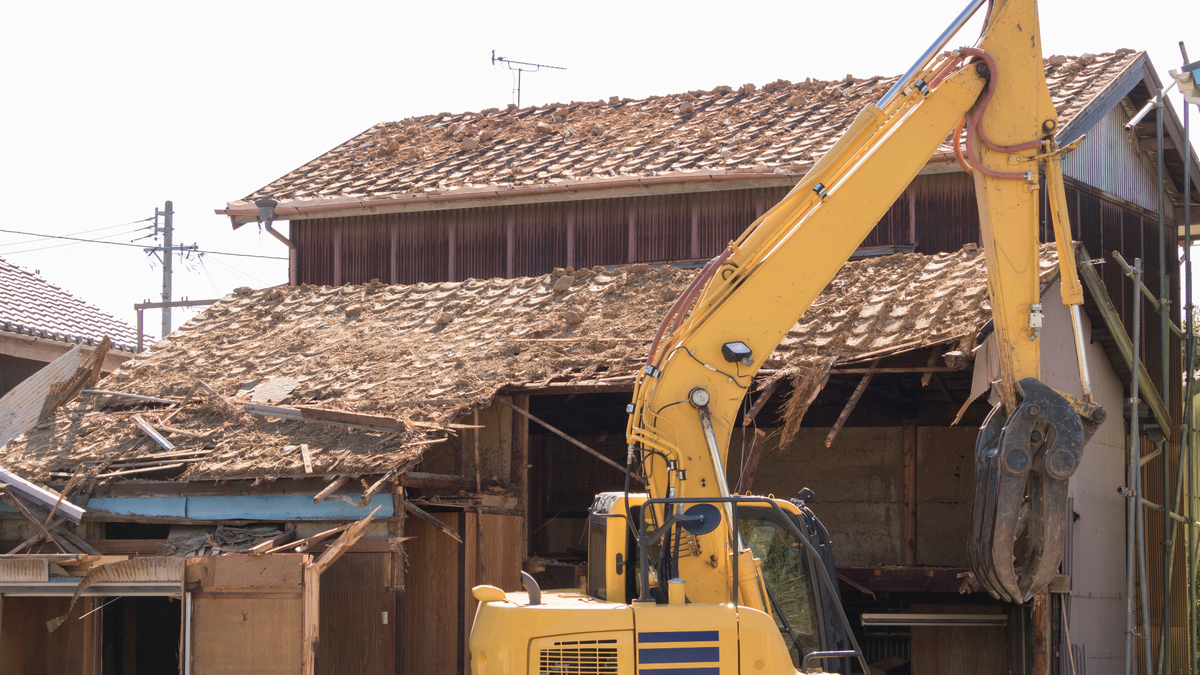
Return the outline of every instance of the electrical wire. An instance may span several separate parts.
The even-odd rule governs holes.
[[[108,230],[151,221],[155,219],[151,217],[140,220],[104,227],[70,233],[63,236],[75,236]],[[10,246],[36,242],[41,240],[44,236],[38,234],[36,239],[25,240],[0,244],[0,246]],[[147,228],[137,228],[138,231]]]
[[[212,262],[243,280],[263,286],[271,286],[271,284],[250,274],[236,268],[218,259],[213,259]]]
[[[45,250],[54,248],[58,248],[70,246],[77,246],[84,241],[74,241],[66,243],[57,244],[18,251],[12,251],[2,253],[7,256],[19,255],[32,252]],[[139,229],[112,235],[107,235],[107,237],[121,237],[126,236],[140,232],[148,228],[139,228]],[[109,243],[118,243],[101,240],[95,240],[96,242]]]
[[[93,243],[141,248],[155,248],[141,244],[137,244],[89,239],[84,239],[66,236],[56,235],[38,235],[38,233],[0,229],[0,233],[16,234],[32,236],[37,236],[46,239],[55,239],[66,240],[89,243]],[[205,254],[278,260],[286,260],[287,257],[213,251],[204,251]]]

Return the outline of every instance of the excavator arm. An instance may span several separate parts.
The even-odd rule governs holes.
[[[1055,133],[1058,120],[1045,81],[1035,0],[996,0],[989,7],[983,33],[975,46],[942,53],[945,40],[985,2],[976,0],[877,104],[868,106],[800,184],[703,269],[665,317],[636,383],[627,430],[630,464],[643,466],[651,498],[729,497],[724,468],[737,412],[760,367],[960,121],[967,129],[965,165],[975,180],[1001,370],[1000,403],[979,435],[971,553],[976,577],[994,596],[1022,603],[1047,584],[1061,558],[1066,483],[1104,412],[1091,402],[1079,312],[1082,296],[1071,247]],[[1039,167],[1043,167],[1059,252],[1064,303],[1072,310],[1084,399],[1076,399],[1051,390],[1040,382],[1041,305],[1038,270]],[[702,553],[676,561],[691,602],[729,602],[737,583],[742,604],[766,611],[753,558],[741,544],[730,512],[718,528],[698,538]],[[732,579],[732,555],[739,555],[740,579]],[[1022,553],[1013,563],[1014,542]]]

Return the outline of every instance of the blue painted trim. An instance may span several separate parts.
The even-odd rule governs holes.
[[[712,642],[718,640],[718,631],[679,631],[675,632],[638,632],[638,643],[685,642]]]
[[[278,521],[329,520],[358,520],[370,513],[377,506],[381,507],[375,518],[386,518],[394,516],[391,494],[380,494],[373,497],[368,507],[358,507],[340,500],[326,500],[314,505],[312,496],[296,495],[157,497],[119,498],[94,498],[88,502],[86,508],[115,515],[134,517],[165,517],[198,520],[274,520]],[[0,501],[0,513],[20,514],[17,510]]]
[[[695,663],[708,663],[719,662],[720,647],[689,647],[687,648],[655,648],[638,650],[638,658],[639,664],[672,664]]]
[[[716,667],[686,667],[682,668],[659,668],[653,669],[643,668],[639,668],[639,672],[648,675],[720,675],[720,669]]]

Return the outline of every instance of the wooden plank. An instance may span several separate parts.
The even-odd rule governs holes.
[[[175,446],[159,433],[139,415],[136,414],[132,416],[132,420],[139,429],[167,452],[172,452],[176,450]]]
[[[496,401],[511,408],[518,413],[535,422],[572,444],[599,459],[603,462],[615,468],[622,473],[626,472],[626,467],[609,458],[533,415],[527,411],[523,410],[504,400],[497,398]],[[645,479],[637,474],[631,474],[633,477],[641,482],[645,483]]]
[[[31,597],[4,596],[4,619],[0,627],[0,675],[56,675],[85,673],[84,667],[89,661],[84,649],[89,643],[88,636],[96,629],[99,613],[78,620],[93,603],[92,597],[82,600],[69,621],[53,633],[46,631],[46,622],[66,612],[71,598]]]
[[[246,552],[252,555],[259,555],[264,554],[285,544],[292,541],[295,537],[295,531],[289,529],[276,537],[266,540],[250,548]]]
[[[894,367],[878,368],[874,367],[864,368],[836,368],[829,371],[831,375],[851,375],[874,374],[915,374],[922,373],[927,374],[949,372],[962,372],[958,369],[944,366],[930,366],[928,367]]]
[[[48,508],[53,508],[58,505],[57,511],[73,523],[78,524],[86,511],[81,507],[61,498],[60,493],[39,486],[0,467],[0,482],[6,483],[11,491],[18,493]]]
[[[917,472],[917,427],[913,425],[906,425],[903,430],[904,484],[904,564],[911,566],[916,564],[916,550],[917,504],[916,500]]]
[[[743,426],[749,426],[784,379],[785,378],[781,377],[771,382],[754,403],[744,417],[743,422]]]
[[[767,434],[765,430],[759,429],[755,429],[755,435],[748,453],[744,471],[734,491],[740,494],[745,494],[752,491],[752,487],[755,477]]]
[[[874,372],[867,372],[862,378],[857,386],[825,439],[825,447],[830,447],[867,387],[873,377]],[[875,366],[880,360],[876,359],[871,368],[866,370],[874,370]]]
[[[1051,625],[1049,613],[1050,598],[1048,590],[1044,589],[1033,597],[1031,613],[1032,635],[1031,643],[1033,667],[1031,675],[1050,675],[1051,669]]]
[[[292,550],[299,553],[303,552],[314,544],[349,528],[354,523],[347,523],[340,526],[323,531],[309,537],[296,541],[284,544],[269,549],[264,553],[269,554],[281,552],[287,550]]]
[[[404,499],[403,504],[404,509],[452,538],[460,544],[464,543],[457,532],[433,516]]]
[[[1132,368],[1135,362],[1132,352],[1132,342],[1094,266],[1080,264],[1078,268],[1080,276],[1101,315],[1103,322],[1124,360],[1127,367]],[[1139,358],[1136,362],[1139,370],[1140,394],[1142,401],[1149,405],[1162,429],[1173,429],[1170,414],[1163,402],[1160,394],[1144,365]],[[1091,260],[1086,250],[1081,247],[1076,255],[1078,260]]]
[[[254,587],[299,588],[303,583],[300,561],[302,557],[297,555],[265,555],[261,556],[232,555],[228,556],[207,556],[194,559],[187,565],[186,577],[190,584],[194,579],[201,589]]]
[[[242,408],[247,412],[255,415],[301,421],[330,424],[355,428],[383,431],[406,431],[407,428],[403,421],[394,418],[342,411],[311,408],[300,408],[245,403]]]
[[[343,476],[333,481],[313,497],[313,503],[317,505],[338,489],[347,483],[349,477]]]
[[[120,392],[104,390],[85,389],[81,393],[89,395],[100,395],[111,396],[128,399],[149,402],[174,405],[181,402],[177,399],[171,399]]]
[[[377,506],[372,512],[362,519],[354,523],[343,532],[339,537],[313,564],[320,574],[335,562],[345,553],[347,549],[361,538],[368,524],[373,520],[375,515],[382,506]]]
[[[456,491],[474,491],[476,486],[476,479],[471,477],[417,472],[408,472],[400,475],[399,479],[402,486],[414,488]],[[517,489],[515,485],[507,485],[497,480],[483,477],[480,481],[483,493],[492,494],[506,494]]]
[[[300,445],[300,447],[305,473],[309,475],[313,474],[313,467],[311,454],[308,444],[304,443]]]
[[[44,538],[54,544],[61,552],[66,553],[67,551],[62,543],[51,534],[45,525],[28,510],[23,501],[15,494],[5,494],[3,501],[16,506],[27,519],[38,527]]]
[[[512,414],[512,436],[509,475],[509,482],[522,491],[526,483],[528,448],[528,418],[514,410]],[[512,399],[515,407],[521,410],[528,411],[529,407],[529,394],[513,394]]]

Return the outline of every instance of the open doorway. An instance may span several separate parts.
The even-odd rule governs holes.
[[[108,597],[102,601],[108,604],[103,607],[101,651],[102,675],[143,675],[179,672],[179,651],[182,620],[179,599],[174,597]]]

